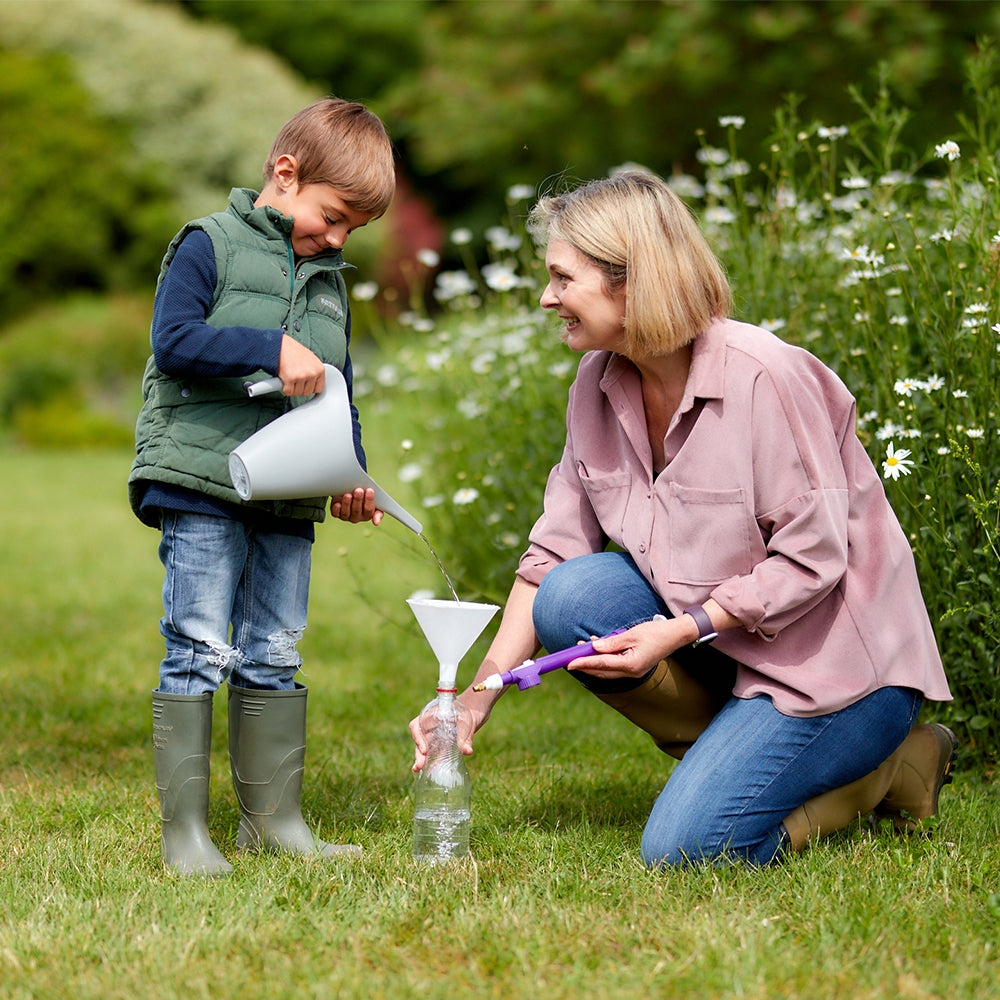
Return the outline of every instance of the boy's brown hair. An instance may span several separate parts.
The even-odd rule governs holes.
[[[338,189],[350,207],[378,218],[387,210],[395,190],[395,172],[392,146],[381,119],[361,104],[331,97],[316,102],[296,114],[280,130],[264,163],[263,174],[265,184],[271,180],[276,162],[281,155],[295,156],[298,166],[298,182],[303,185],[328,184]]]

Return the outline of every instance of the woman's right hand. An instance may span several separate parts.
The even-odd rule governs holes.
[[[473,751],[472,740],[474,735],[489,717],[489,709],[484,710],[480,707],[470,707],[460,695],[459,700],[468,710],[459,713],[459,727],[456,735],[459,748],[464,755],[471,755]],[[425,733],[433,728],[433,716],[427,710],[435,703],[431,702],[423,712],[409,723],[409,729],[415,745],[415,756],[412,770],[418,773],[427,761],[428,745]]]

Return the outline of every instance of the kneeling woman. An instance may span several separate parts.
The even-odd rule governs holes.
[[[473,683],[533,656],[540,646],[553,651],[624,627],[623,633],[595,642],[596,655],[575,660],[570,669],[594,694],[648,732],[663,751],[680,759],[652,810],[642,840],[643,859],[652,867],[701,859],[738,858],[766,864],[871,810],[894,817],[900,826],[933,814],[954,758],[955,738],[943,725],[914,725],[923,700],[951,698],[907,541],[891,509],[876,470],[855,433],[855,402],[840,380],[813,356],[756,327],[727,318],[732,303],[726,277],[683,203],[654,174],[629,169],[541,202],[532,211],[531,226],[545,246],[549,281],[540,303],[559,315],[566,345],[583,355],[568,401],[566,447],[546,486],[543,512],[531,532],[497,635]],[[500,694],[469,689],[460,698],[472,711],[465,753]],[[427,749],[414,719],[415,769],[422,767]]]

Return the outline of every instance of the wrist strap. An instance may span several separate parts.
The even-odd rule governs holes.
[[[683,613],[692,617],[697,625],[699,632],[699,638],[692,645],[697,646],[703,643],[710,642],[718,635],[713,626],[710,618],[704,608],[700,605],[695,605],[685,609]]]

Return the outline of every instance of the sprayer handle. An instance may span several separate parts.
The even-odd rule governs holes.
[[[511,670],[491,675],[475,686],[473,690],[499,690],[508,685],[516,683],[520,691],[540,685],[541,675],[564,667],[577,658],[594,655],[595,651],[591,641],[551,653],[536,659],[529,659]],[[621,628],[606,634],[605,638],[625,632],[626,628]]]
[[[248,396],[253,397],[281,390],[283,387],[283,383],[281,379],[277,377],[273,377],[268,379],[252,382],[248,381],[243,384]]]

